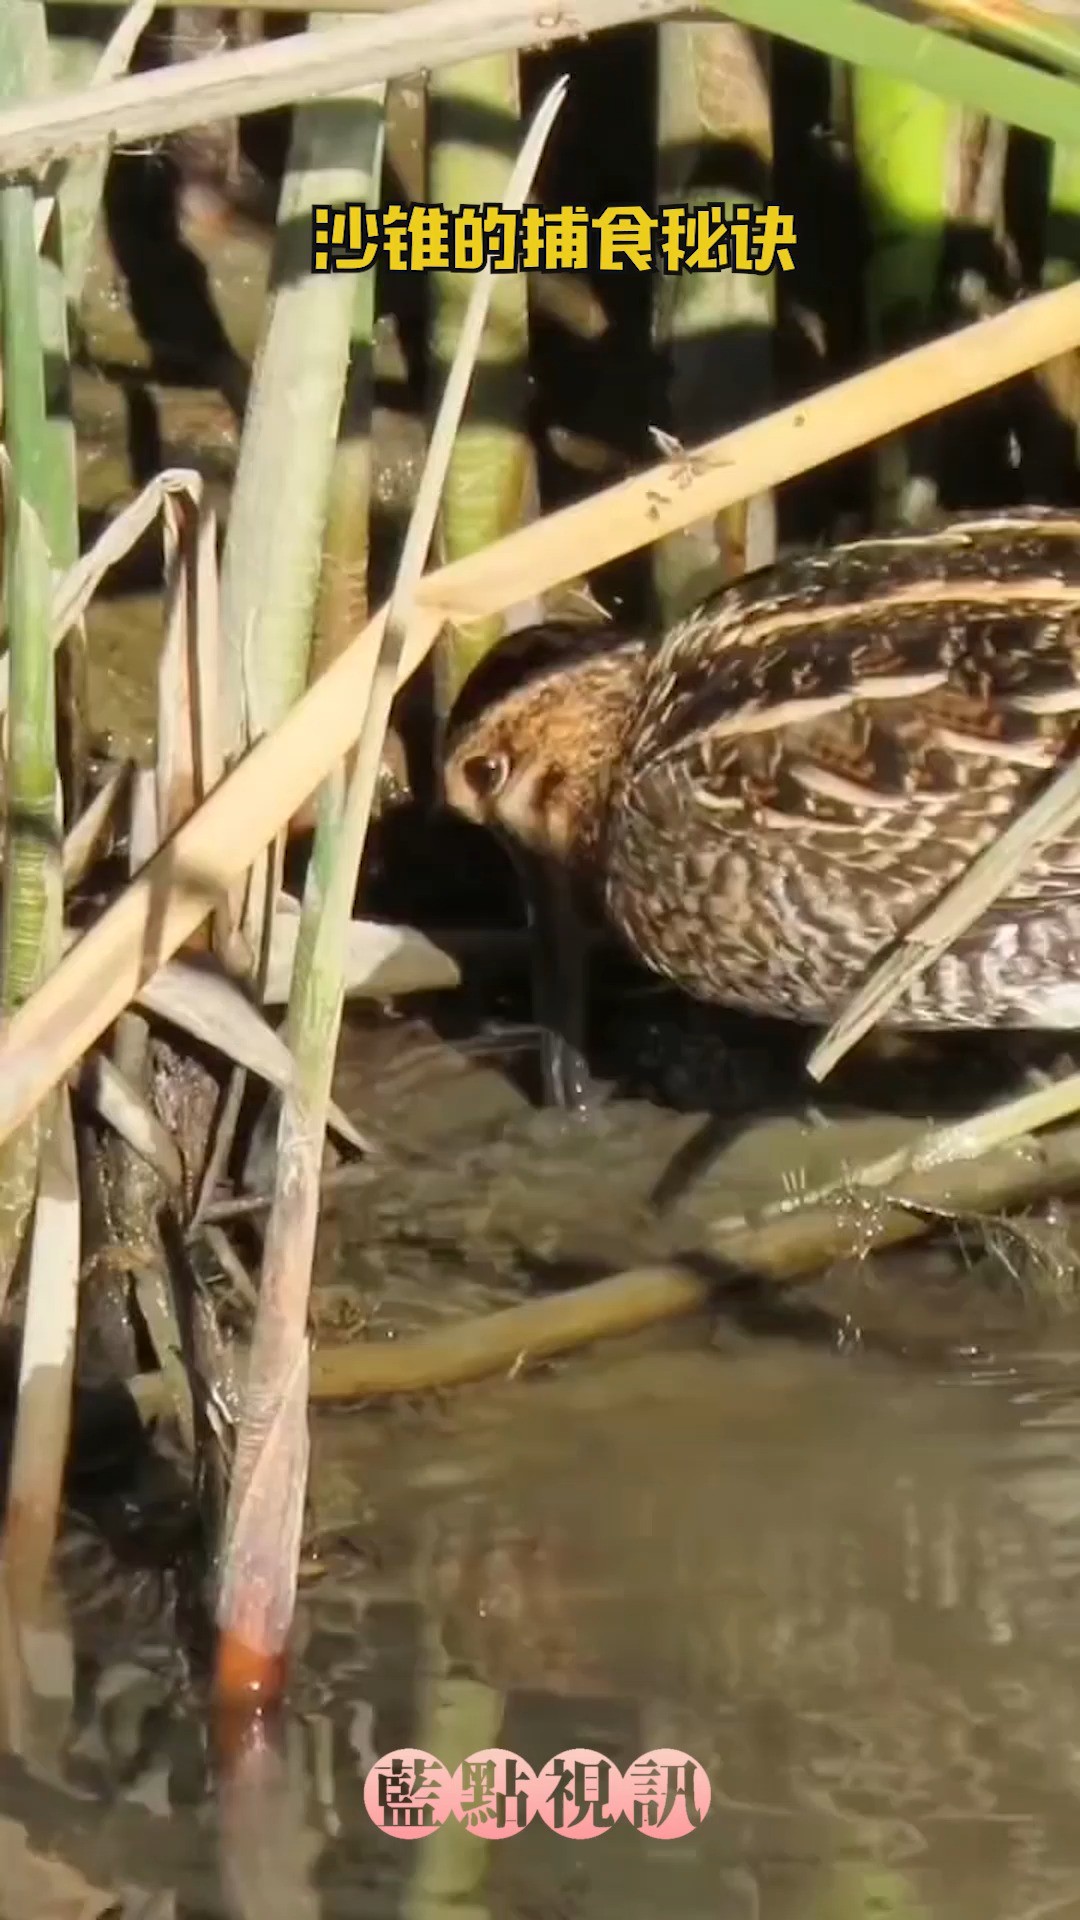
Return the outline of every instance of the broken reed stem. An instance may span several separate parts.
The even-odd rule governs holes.
[[[131,551],[142,534],[160,514],[165,497],[174,492],[186,493],[196,502],[201,499],[202,479],[193,469],[167,469],[150,481],[109,523],[87,552],[60,578],[54,590],[52,644],[55,651],[73,625],[79,621],[105,574]],[[0,656],[0,715],[8,704],[9,664],[7,653]]]
[[[476,280],[436,420],[381,639],[353,767],[340,805],[331,790],[324,790],[315,856],[310,866],[288,1014],[288,1034],[294,1057],[294,1076],[283,1101],[278,1134],[278,1174],[264,1248],[260,1294],[230,1491],[217,1614],[220,1632],[216,1676],[219,1702],[233,1707],[278,1697],[282,1683],[284,1651],[293,1616],[308,1460],[308,1301],[318,1215],[321,1162],[342,1007],[345,944],[412,604],[431,543],[442,490],[487,314],[493,271],[486,265]],[[568,85],[564,78],[551,88],[532,123],[507,187],[504,206],[521,208]]]
[[[428,575],[417,592],[397,684],[408,678],[425,656],[446,617],[470,617],[503,609],[570,579],[584,566],[600,566],[689,523],[788,480],[920,418],[1046,362],[1080,340],[1080,281],[1028,300],[805,398],[695,451],[691,459],[673,459],[522,529],[482,553]],[[222,891],[246,869],[351,748],[368,698],[385,611],[376,616],[307,692],[276,729],[238,764],[60,963],[28,1005],[0,1033],[0,1142],[27,1117],[216,905]]]

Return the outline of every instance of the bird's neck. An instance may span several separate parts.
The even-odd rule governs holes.
[[[574,754],[568,755],[567,788],[564,799],[566,830],[563,858],[578,882],[593,892],[601,885],[612,793],[640,704],[648,655],[644,643],[634,642],[619,648],[604,660],[602,672],[582,670],[582,684],[579,690],[581,720]]]

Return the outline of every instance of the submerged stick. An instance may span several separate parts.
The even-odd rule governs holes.
[[[1080,281],[1029,300],[841,382],[680,458],[668,461],[529,526],[476,556],[428,575],[415,597],[398,678],[399,686],[424,658],[447,615],[469,617],[506,608],[574,576],[582,566],[599,566],[680,527],[800,474],[932,412],[1041,364],[1080,339]],[[373,619],[276,728],[247,755],[115,901],[0,1034],[0,1141],[9,1135],[122,1011],[158,967],[171,956],[346,753],[356,738],[370,690],[385,610]]]
[[[1038,1140],[1021,1139],[991,1154],[910,1175],[900,1195],[847,1188],[829,1201],[726,1228],[712,1237],[707,1254],[696,1260],[644,1267],[413,1338],[384,1343],[360,1342],[316,1352],[311,1363],[311,1395],[315,1401],[356,1400],[422,1392],[485,1378],[595,1342],[705,1310],[726,1277],[749,1274],[776,1283],[813,1279],[829,1262],[918,1239],[939,1223],[932,1212],[917,1212],[917,1208],[984,1214],[1017,1207],[1080,1180],[1080,1125]]]

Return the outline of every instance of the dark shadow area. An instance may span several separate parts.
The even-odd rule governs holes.
[[[146,155],[118,154],[111,164],[105,190],[105,211],[109,238],[119,269],[124,275],[134,318],[148,349],[152,376],[163,383],[217,387],[237,419],[242,417],[246,397],[247,369],[231,345],[214,305],[205,266],[181,238],[176,211],[177,167],[168,153]]]
[[[65,1532],[74,1531],[83,1545],[74,1560],[91,1568],[96,1557],[109,1558],[133,1580],[139,1573],[158,1580],[186,1559],[198,1542],[197,1517],[187,1488],[172,1462],[155,1446],[126,1387],[117,1380],[95,1384],[76,1384],[73,1395],[71,1436],[64,1490]],[[0,1340],[0,1518],[9,1468],[18,1378],[17,1342],[12,1331],[5,1329]]]
[[[646,466],[655,455],[647,434],[653,390],[650,276],[632,272],[602,276],[593,265],[586,278],[609,322],[600,340],[577,339],[534,308],[531,322],[541,496],[546,510],[556,508],[594,490],[595,481],[568,466],[551,448],[549,433],[553,426],[608,445],[632,467]],[[652,33],[637,28],[616,30],[593,42],[536,55],[523,62],[523,106],[530,114],[561,72],[570,72],[570,88],[543,159],[535,196],[546,206],[583,205],[592,216],[613,205],[650,206],[653,194],[652,99],[655,57]],[[590,582],[602,603],[629,621],[642,618],[648,602],[647,563],[633,553],[594,572]]]

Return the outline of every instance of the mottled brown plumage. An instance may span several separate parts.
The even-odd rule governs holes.
[[[656,650],[605,630],[573,640],[548,628],[505,644],[465,689],[447,736],[447,798],[469,816],[562,863],[595,890],[613,924],[647,964],[704,1000],[821,1023],[831,1020],[883,952],[1027,803],[1072,744],[1080,719],[1080,516],[1042,511],[955,519],[933,533],[865,541],[780,563],[723,591],[672,629]],[[1080,829],[1038,853],[1016,885],[914,986],[890,1017],[899,1026],[1080,1027]]]

